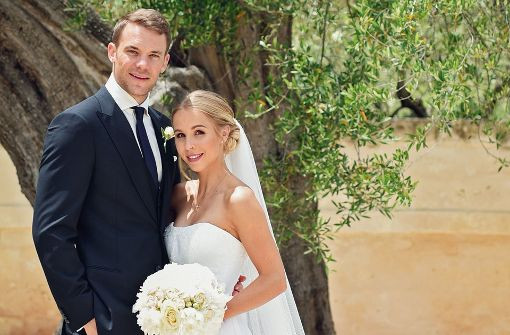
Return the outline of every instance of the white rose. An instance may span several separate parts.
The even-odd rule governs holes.
[[[173,330],[175,330],[179,328],[180,318],[180,314],[178,309],[171,305],[165,305],[162,310],[163,314],[162,322],[169,328]]]
[[[204,293],[200,292],[193,297],[193,307],[198,310],[202,310],[203,307],[207,300],[206,296]]]
[[[165,139],[169,140],[170,139],[175,136],[174,131],[174,129],[172,127],[168,126],[164,129],[164,135]]]
[[[137,321],[138,324],[144,332],[149,333],[154,333],[158,332],[159,327],[161,320],[161,313],[158,312],[154,310],[143,310],[140,314]]]

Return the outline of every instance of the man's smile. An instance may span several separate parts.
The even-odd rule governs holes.
[[[135,73],[130,73],[130,75],[136,79],[141,80],[147,80],[150,78],[148,77],[143,75],[133,74]]]

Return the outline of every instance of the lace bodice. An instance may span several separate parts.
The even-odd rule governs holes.
[[[219,282],[225,284],[225,293],[230,295],[238,279],[247,256],[245,249],[241,242],[229,233],[217,226],[211,223],[201,222],[189,226],[179,227],[175,227],[172,223],[167,229],[165,236],[166,247],[170,261],[181,264],[198,263],[207,267],[215,274]]]

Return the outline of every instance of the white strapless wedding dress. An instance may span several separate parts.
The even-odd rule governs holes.
[[[165,243],[170,261],[180,264],[198,263],[207,267],[216,275],[218,281],[225,285],[225,293],[230,295],[238,280],[243,266],[248,257],[245,249],[241,242],[228,232],[217,226],[210,223],[202,222],[188,226],[180,227],[175,227],[172,223],[167,229],[165,235]],[[223,322],[219,335],[252,335],[248,325],[246,314],[241,314]]]

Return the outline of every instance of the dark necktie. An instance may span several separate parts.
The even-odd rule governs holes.
[[[143,116],[145,112],[145,108],[136,106],[131,108],[134,109],[136,117],[136,133],[138,140],[142,153],[146,166],[152,178],[157,190],[158,186],[158,180],[156,163],[150,144],[145,127],[143,121]]]

